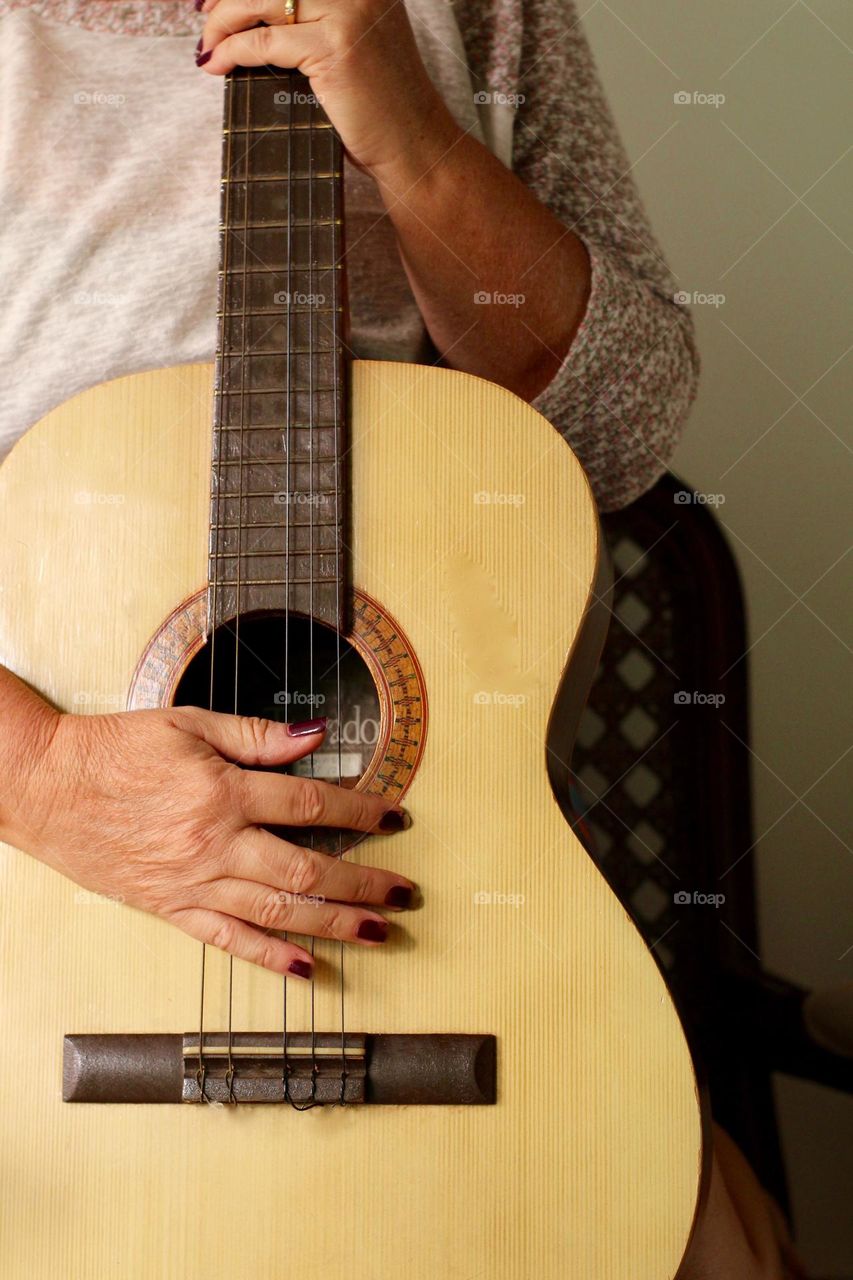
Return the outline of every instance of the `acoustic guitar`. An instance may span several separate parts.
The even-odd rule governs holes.
[[[552,425],[506,389],[445,368],[346,360],[341,143],[302,76],[268,67],[230,74],[225,92],[217,361],[127,376],[77,395],[29,430],[0,469],[0,660],[59,707],[76,715],[185,703],[283,719],[329,716],[327,740],[299,768],[406,803],[411,829],[380,839],[318,829],[299,837],[328,853],[398,869],[422,887],[424,909],[404,915],[381,951],[316,940],[312,983],[285,980],[196,943],[162,921],[81,889],[18,851],[2,846],[2,1275],[10,1280],[281,1280],[671,1280],[686,1249],[702,1185],[703,1114],[686,1039],[655,961],[569,825],[567,777],[572,738],[602,642],[606,579],[594,502],[579,464]]]

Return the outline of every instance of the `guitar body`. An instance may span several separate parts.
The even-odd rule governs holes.
[[[562,814],[546,770],[545,734],[560,681],[568,718],[577,713],[596,660],[592,599],[598,564],[598,530],[588,485],[570,450],[546,421],[510,393],[464,374],[397,364],[357,362],[351,368],[352,574],[354,587],[386,610],[417,657],[427,713],[422,752],[404,799],[414,823],[406,833],[359,844],[350,856],[397,868],[423,888],[424,909],[404,916],[384,950],[346,949],[347,1025],[364,1032],[478,1032],[498,1037],[498,1101],[494,1106],[322,1107],[301,1114],[285,1105],[73,1105],[62,1101],[62,1036],[88,1032],[188,1032],[197,1027],[200,945],[159,920],[84,891],[25,855],[2,845],[3,911],[0,963],[4,1049],[0,1076],[2,1273],[9,1280],[231,1280],[476,1280],[671,1280],[687,1244],[701,1184],[702,1120],[694,1073],[680,1024],[654,960]],[[0,470],[0,660],[66,711],[121,711],[152,635],[206,585],[212,366],[194,365],[127,377],[76,396],[27,433]],[[235,1028],[272,1031],[281,1025],[281,979],[243,963],[234,964]],[[206,1025],[226,1027],[228,958],[208,948]],[[337,987],[318,967],[317,1022],[337,1027]],[[308,984],[289,983],[292,1026],[307,1018]]]

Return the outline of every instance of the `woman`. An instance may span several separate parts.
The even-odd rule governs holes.
[[[573,446],[604,509],[625,505],[655,481],[674,447],[695,389],[696,359],[689,316],[674,300],[674,285],[648,228],[576,17],[558,0],[508,1],[489,11],[480,0],[412,0],[409,8],[383,0],[301,0],[296,22],[288,23],[286,0],[198,0],[159,1],[43,0],[24,5],[0,0],[3,238],[0,244],[11,305],[0,314],[0,360],[7,362],[0,430],[3,451],[48,410],[88,386],[140,369],[208,359],[213,355],[223,74],[236,64],[299,63],[346,144],[347,261],[355,353],[397,359],[430,359],[500,382],[538,407]],[[330,786],[236,769],[228,760],[257,764],[290,761],[318,746],[323,725],[284,726],[187,710],[100,716],[60,716],[0,668],[1,763],[13,783],[1,802],[0,835],[85,885],[166,917],[191,935],[278,971],[310,976],[310,954],[257,928],[269,889],[259,822],[298,825],[314,807],[318,819],[371,829],[382,817],[378,803]],[[403,902],[413,887],[403,878],[314,860],[307,874],[303,851],[292,848],[273,889],[304,893],[306,879],[322,878],[326,896],[379,907]],[[383,942],[387,929],[377,910],[307,906],[275,923],[307,935],[338,931],[369,946]]]
[[[695,391],[697,367],[691,324],[647,224],[573,8],[555,0],[458,0],[453,8],[439,0],[301,0],[294,16],[285,0],[197,0],[202,26],[186,1],[53,0],[28,4],[0,2],[2,155],[3,265],[17,302],[1,317],[0,358],[9,364],[0,422],[1,452],[49,409],[82,388],[134,370],[212,357],[222,75],[236,65],[299,65],[347,146],[348,266],[354,354],[386,358],[429,359],[500,382],[535,405],[576,450],[604,510],[626,505],[654,482],[673,451]],[[272,873],[264,824],[329,823],[364,830],[400,830],[406,815],[343,789],[234,767],[288,762],[317,748],[325,725],[317,720],[288,726],[190,709],[80,717],[59,715],[0,668],[1,761],[8,783],[0,802],[0,836],[89,887],[163,916],[194,936],[281,973],[310,977],[311,954],[258,928]],[[282,907],[276,927],[381,946],[388,928],[377,907],[405,909],[415,889],[403,876],[339,863],[277,841],[275,890],[315,890],[347,906]],[[783,1275],[779,1234],[750,1172],[724,1135],[718,1135],[709,1200],[682,1276],[775,1277]]]

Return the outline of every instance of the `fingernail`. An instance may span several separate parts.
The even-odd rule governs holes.
[[[404,910],[411,907],[414,897],[415,891],[412,887],[403,885],[396,885],[391,888],[384,899],[384,905],[396,909]]]
[[[384,833],[391,833],[401,831],[411,826],[411,818],[407,811],[401,810],[389,810],[383,816],[378,825],[378,830]]]
[[[312,975],[312,968],[311,964],[305,961],[297,959],[291,962],[288,968],[288,972],[303,979],[309,979]]]
[[[196,56],[201,52],[203,43],[203,38],[200,38],[197,44],[196,49]]]
[[[194,6],[196,11],[200,12],[202,10],[205,0],[195,0]]]
[[[327,717],[323,717],[299,722],[287,723],[287,731],[290,736],[302,736],[319,732],[325,728],[327,724]]]
[[[196,55],[196,63],[197,67],[202,67],[209,61],[212,56],[212,50],[201,54]]]
[[[386,922],[373,919],[364,919],[358,927],[356,934],[358,938],[366,941],[379,942],[383,942],[387,939],[388,926]]]

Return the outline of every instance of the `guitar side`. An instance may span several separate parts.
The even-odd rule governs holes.
[[[360,845],[352,856],[400,869],[421,885],[426,907],[401,921],[401,939],[380,952],[347,948],[347,1024],[359,1031],[489,1032],[498,1036],[499,1098],[496,1107],[336,1109],[74,1106],[61,1103],[61,1038],[69,1031],[188,1031],[197,1025],[198,945],[158,920],[89,894],[12,849],[0,845],[6,906],[0,946],[6,1066],[0,1086],[6,1273],[11,1277],[206,1277],[299,1275],[306,1280],[392,1280],[404,1268],[413,1279],[670,1280],[688,1239],[702,1180],[702,1113],[685,1038],[659,972],[635,928],[568,827],[549,783],[544,745],[554,697],[564,674],[571,690],[597,571],[597,523],[582,470],[552,427],[510,393],[467,375],[396,364],[357,362],[351,367],[352,563],[354,585],[378,600],[404,630],[423,670],[430,719],[424,755],[404,801],[415,819],[409,832]],[[206,580],[212,367],[196,365],[137,375],[88,391],[53,412],[22,439],[0,471],[0,660],[65,710],[96,714],[123,709],[135,667],[152,633]],[[280,1026],[280,981],[240,964],[235,967],[235,1016],[246,1030]],[[209,952],[209,1026],[224,1026],[228,961]],[[336,1028],[336,987],[319,984],[317,1016]],[[306,1014],[307,990],[292,983],[293,1018]]]

